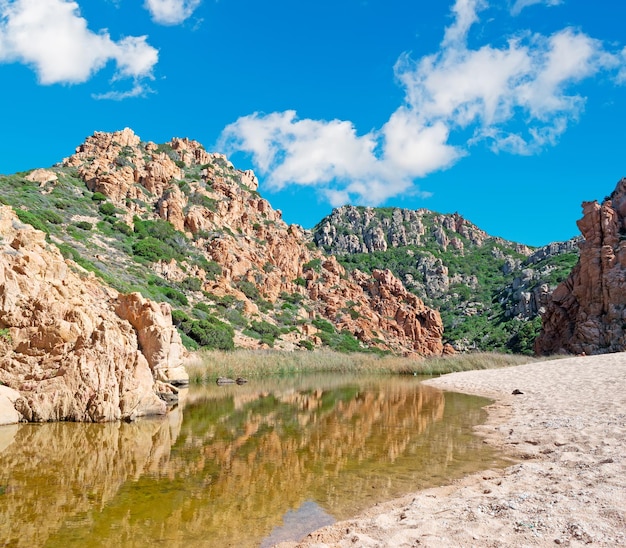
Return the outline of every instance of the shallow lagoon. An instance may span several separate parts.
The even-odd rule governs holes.
[[[270,546],[276,542],[298,539],[316,528],[350,516],[374,504],[478,470],[503,464],[472,432],[472,426],[483,421],[486,400],[422,386],[418,377],[356,377],[341,375],[318,375],[250,382],[246,385],[191,387],[183,403],[163,419],[142,420],[131,424],[29,424],[0,427],[0,542],[7,546],[104,546],[137,547],[155,544],[165,546]]]

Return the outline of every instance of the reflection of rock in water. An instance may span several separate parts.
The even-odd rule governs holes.
[[[406,492],[449,479],[450,465],[459,463],[464,452],[482,451],[484,446],[469,439],[470,428],[480,412],[475,402],[419,385],[410,378],[353,382],[335,379],[332,383],[280,388],[245,386],[195,388],[189,392],[182,425],[150,422],[126,425],[87,425],[61,424],[20,427],[11,445],[0,456],[0,486],[8,485],[7,494],[0,497],[0,540],[8,539],[18,546],[46,545],[67,547],[83,539],[93,546],[145,546],[157,542],[170,546],[256,546],[293,515],[309,511],[308,502],[333,519],[346,518],[362,508]]]
[[[328,389],[294,390],[249,389],[232,391],[226,411],[219,414],[217,401],[188,406],[185,410],[186,419],[179,440],[189,451],[197,450],[193,465],[205,479],[203,485],[210,490],[210,513],[197,511],[185,526],[196,533],[207,531],[216,544],[227,544],[230,539],[247,534],[238,527],[242,519],[255,524],[254,531],[268,535],[290,509],[299,508],[306,499],[313,499],[336,518],[347,517],[359,509],[414,489],[445,481],[450,475],[449,464],[466,451],[475,450],[465,437],[460,444],[452,438],[474,421],[478,422],[478,409],[470,410],[445,425],[441,420],[445,415],[446,399],[441,391],[400,379],[387,381],[368,387],[344,384]],[[206,419],[207,405],[214,419],[201,432],[192,423]],[[177,524],[171,522],[166,529],[176,528]],[[172,465],[183,464],[173,457]],[[245,545],[255,545],[251,538]]]
[[[155,473],[163,469],[168,459],[172,442],[171,423],[176,426],[178,413],[174,412],[165,419],[140,421],[132,424],[120,423],[94,424],[56,423],[37,425],[12,425],[12,442],[1,442],[6,448],[0,455],[0,486],[4,486],[4,493],[0,498],[0,539],[5,545],[30,547],[43,545],[67,520],[95,509],[99,510],[116,495],[121,485],[128,480],[135,479],[148,472]],[[2,426],[0,436],[7,432]]]

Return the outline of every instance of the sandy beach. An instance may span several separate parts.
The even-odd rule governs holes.
[[[488,409],[488,422],[476,429],[485,442],[499,448],[513,459],[512,465],[502,470],[486,470],[442,487],[420,491],[375,507],[357,517],[316,531],[298,543],[282,543],[279,547],[488,547],[561,546],[626,546],[626,353],[546,361],[503,369],[454,373],[427,382],[442,389],[487,396],[495,401]]]

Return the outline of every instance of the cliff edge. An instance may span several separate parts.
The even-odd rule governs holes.
[[[626,177],[619,181],[615,190],[600,205],[597,201],[583,202],[583,218],[577,224],[584,239],[579,243],[580,259],[567,279],[558,286],[553,293],[543,318],[542,330],[534,345],[537,354],[544,355],[557,353],[594,354],[625,351],[626,345]]]
[[[169,305],[150,302],[138,294],[122,295],[99,282],[93,275],[71,261],[66,261],[56,247],[46,242],[45,234],[21,222],[10,207],[0,205],[0,386],[0,424],[21,421],[78,421],[99,422],[123,419],[130,420],[140,416],[166,413],[166,399],[177,391],[172,383],[185,382],[187,377],[182,365],[182,343],[172,323]]]

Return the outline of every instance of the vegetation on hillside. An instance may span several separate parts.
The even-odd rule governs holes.
[[[307,325],[316,328],[316,339],[329,349],[349,353],[369,350],[352,334],[316,314],[302,287],[307,282],[301,277],[291,281],[291,292],[285,291],[271,303],[258,282],[243,278],[232,280],[232,294],[214,294],[206,290],[205,282],[221,278],[223,266],[207,258],[201,244],[226,235],[262,243],[254,234],[261,224],[252,225],[250,235],[224,226],[192,234],[178,231],[171,223],[159,217],[153,196],[145,187],[133,195],[154,201],[150,204],[135,196],[114,204],[104,193],[90,191],[76,168],[57,165],[49,169],[58,179],[52,183],[31,182],[26,178],[30,171],[0,177],[0,202],[13,206],[20,220],[44,232],[49,243],[57,246],[63,255],[122,293],[137,291],[154,301],[171,303],[173,319],[187,347],[232,350],[238,337],[255,340],[272,349],[293,331]],[[442,314],[446,339],[460,349],[493,350],[529,354],[540,327],[540,318],[511,314],[519,296],[512,284],[522,268],[528,268],[537,274],[525,281],[524,291],[531,292],[543,282],[553,287],[565,278],[577,260],[577,252],[550,255],[526,266],[527,255],[520,252],[521,246],[484,235],[477,244],[475,235],[483,232],[473,226],[469,232],[459,233],[439,214],[421,209],[419,234],[399,208],[369,209],[371,226],[384,228],[388,237],[392,227],[400,228],[406,241],[389,245],[386,251],[348,253],[331,245],[321,245],[328,252],[334,252],[347,270],[357,269],[369,273],[376,269],[390,269],[412,291]],[[180,178],[170,181],[170,189],[184,193],[186,208],[199,206],[214,213],[219,208],[220,193],[207,196],[202,190],[214,188],[217,180],[227,181],[258,198],[258,193],[242,183],[242,174],[218,155],[207,165],[185,162],[169,143],[157,147],[155,152],[169,156],[180,169]],[[142,148],[123,147],[111,170],[134,168],[140,154],[148,155],[147,146]],[[364,235],[348,223],[335,223],[336,234],[364,243]],[[355,320],[360,315],[355,304],[348,302],[339,313]],[[303,265],[303,270],[322,271],[322,260],[316,257]],[[304,337],[297,344],[301,350],[312,350],[314,345]],[[165,275],[163,266],[171,264],[178,276]],[[268,262],[258,272],[270,272],[277,267]],[[442,245],[442,240],[456,240],[455,245]],[[363,214],[366,208],[353,208]],[[382,353],[374,347],[368,351]]]
[[[348,270],[357,269],[369,273],[376,269],[389,269],[429,306],[440,311],[445,330],[444,338],[458,349],[464,349],[532,354],[534,341],[541,328],[541,320],[536,311],[532,314],[513,313],[522,290],[530,294],[542,284],[548,284],[551,289],[566,278],[578,259],[578,253],[573,251],[552,256],[528,265],[528,255],[519,251],[524,247],[501,239],[486,236],[478,243],[447,226],[444,215],[422,209],[418,235],[410,232],[416,228],[406,221],[393,223],[390,219],[407,217],[399,215],[394,216],[394,208],[350,208],[363,214],[368,224],[366,229],[352,219],[342,219],[340,214],[330,215],[314,229],[314,240],[322,240],[317,235],[324,223],[331,223],[337,235],[356,238],[363,246],[364,234],[372,233],[373,228],[382,230],[387,240],[393,240],[400,230],[404,240],[420,242],[407,245],[388,246],[384,251],[350,253],[334,245],[322,245],[327,252],[335,253],[340,263]],[[525,269],[533,270],[530,279],[523,281],[524,287],[514,289],[514,283]],[[442,245],[443,238],[449,241],[456,240],[456,245]]]
[[[48,192],[42,192],[41,184],[26,180],[27,172],[0,177],[0,202],[13,207],[21,221],[45,233],[47,241],[57,246],[63,255],[119,291],[126,293],[136,291],[156,302],[169,302],[173,309],[173,321],[178,328],[185,344],[189,349],[206,348],[229,350],[234,348],[235,329],[261,340],[271,347],[280,335],[289,331],[295,323],[303,321],[300,317],[300,294],[284,294],[274,305],[265,301],[253,283],[241,281],[238,288],[264,311],[272,314],[277,326],[262,320],[252,320],[243,313],[244,303],[232,296],[218,296],[202,290],[202,280],[192,275],[180,281],[172,281],[154,271],[153,264],[158,261],[174,261],[180,270],[192,272],[202,269],[206,279],[211,280],[223,274],[220,265],[207,259],[194,245],[193,239],[174,228],[172,224],[146,211],[143,217],[136,215],[129,221],[127,211],[116,207],[102,193],[89,191],[75,169],[57,166],[50,169],[59,177]],[[199,168],[192,165],[178,185],[185,190],[185,182],[199,178]]]
[[[280,340],[306,325],[320,325],[319,338],[324,346],[341,352],[368,351],[350,332],[341,332],[332,324],[314,313],[303,292],[282,292],[274,302],[267,301],[257,284],[245,279],[233,281],[232,290],[234,294],[218,295],[205,290],[205,282],[222,277],[222,266],[208,258],[196,241],[201,238],[206,241],[232,231],[227,227],[193,235],[179,231],[169,222],[159,217],[153,207],[136,199],[126,201],[126,207],[114,205],[103,193],[90,191],[76,169],[58,165],[48,169],[58,177],[56,181],[43,184],[27,180],[28,172],[0,177],[0,202],[12,206],[22,222],[44,232],[49,243],[58,247],[62,255],[122,293],[137,292],[155,301],[169,303],[173,310],[173,320],[189,350],[201,348],[232,350],[238,337],[247,337],[271,348]],[[218,156],[212,165],[186,165],[167,144],[158,150],[174,157],[181,170],[182,179],[174,181],[191,203],[211,210],[215,208],[215,201],[192,190],[200,185],[211,186],[213,181],[200,175],[208,167],[215,176],[241,185],[240,173]],[[127,165],[136,158],[128,146],[118,158],[118,167]],[[302,351],[313,350],[314,344],[301,336],[297,344]],[[163,264],[173,264],[173,269],[188,275],[169,276],[164,272]],[[321,264],[318,258],[305,266],[317,271]],[[258,313],[249,311],[251,301],[258,309]],[[256,191],[245,187],[245,191],[256,195]],[[242,293],[249,302],[235,296]]]

